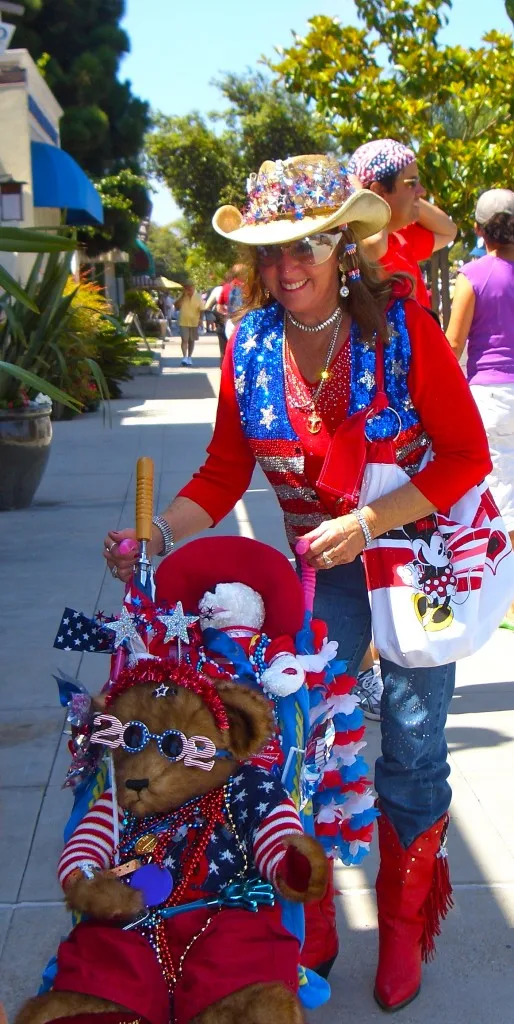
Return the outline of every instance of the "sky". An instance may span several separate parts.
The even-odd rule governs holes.
[[[248,69],[258,69],[261,56],[273,57],[275,46],[288,46],[292,39],[291,29],[301,35],[306,32],[308,18],[320,13],[338,17],[343,24],[357,23],[353,0],[197,0],[126,0],[127,10],[123,25],[131,40],[131,52],[123,61],[119,77],[130,79],[135,94],[149,101],[152,109],[171,115],[183,115],[194,109],[204,114],[223,107],[222,98],[211,81],[225,71],[240,73]],[[511,33],[514,27],[506,14],[503,0],[454,0],[449,25],[440,37],[445,43],[477,47],[484,32],[494,29]],[[153,198],[152,220],[165,225],[180,215],[166,187],[159,187]]]

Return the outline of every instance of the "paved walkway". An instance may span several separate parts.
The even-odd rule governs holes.
[[[0,550],[3,579],[0,622],[0,761],[1,801],[0,852],[0,994],[11,1016],[21,1000],[35,991],[41,969],[69,926],[54,873],[71,796],[60,788],[68,761],[53,673],[59,667],[96,689],[104,683],[105,661],[100,655],[63,654],[51,648],[63,606],[117,611],[122,590],[105,572],[99,548],[106,529],[133,523],[135,459],[144,454],[156,460],[156,507],[161,508],[200,463],[211,432],[219,374],[216,342],[203,339],[193,369],[180,368],[177,342],[167,344],[160,376],[139,376],[124,388],[124,398],[112,404],[113,428],[103,425],[100,413],[56,424],[50,464],[33,506],[27,511],[1,514]],[[478,655],[460,664],[448,730],[455,799],[450,851],[456,906],[445,927],[436,961],[426,969],[422,995],[400,1015],[401,1024],[511,1022],[514,1017],[514,819],[512,809],[514,710],[514,635],[500,630]],[[338,870],[340,921],[343,952],[332,975],[334,998],[329,1006],[311,1016],[313,1024],[369,1023],[385,1019],[371,998],[376,941],[376,925],[372,887],[376,866],[375,851],[360,869]],[[249,493],[217,531],[255,536],[288,552],[275,504],[261,473],[256,474]],[[368,724],[369,757],[378,751],[378,724]]]

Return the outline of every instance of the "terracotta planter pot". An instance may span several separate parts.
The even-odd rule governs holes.
[[[20,509],[28,507],[31,503],[41,480],[49,457],[52,432],[49,408],[39,409],[30,407],[21,409],[0,410],[0,510]]]

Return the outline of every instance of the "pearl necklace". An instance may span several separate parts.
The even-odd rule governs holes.
[[[338,306],[330,316],[322,322],[314,326],[306,324],[298,320],[287,310],[287,316],[290,322],[295,328],[308,333],[318,333],[322,331],[327,327],[334,323],[341,313],[341,308]]]
[[[288,373],[285,356],[285,348],[287,344],[286,333],[284,329],[283,363],[284,369],[284,379],[287,399],[292,406],[307,411],[307,429],[312,434],[317,434],[322,428],[322,419],[315,407],[324,386],[329,377],[329,372],[328,368],[332,359],[342,320],[342,312],[339,307],[336,312],[337,321],[328,349],[323,369],[321,373],[319,382],[313,394],[304,402],[296,402],[291,392],[288,380]]]

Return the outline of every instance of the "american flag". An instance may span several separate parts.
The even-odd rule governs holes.
[[[53,646],[64,651],[97,652],[112,652],[114,638],[112,632],[103,629],[97,620],[89,618],[82,613],[69,608],[65,608]]]

